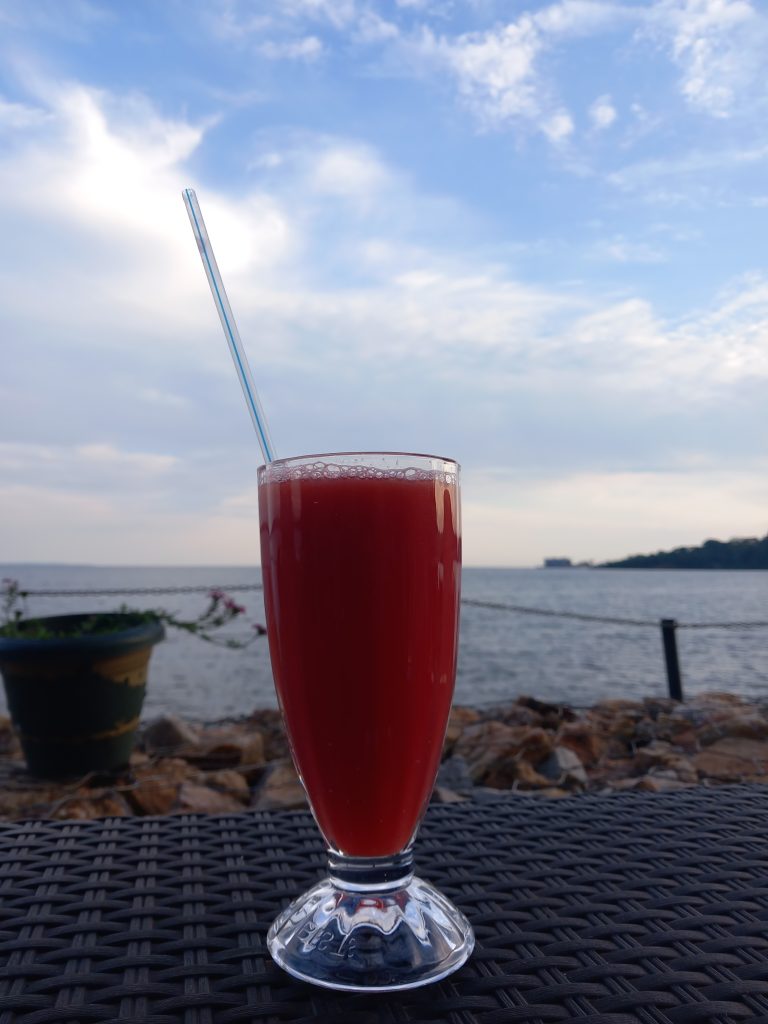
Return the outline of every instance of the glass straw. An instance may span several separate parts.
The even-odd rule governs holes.
[[[241,384],[248,408],[266,463],[271,463],[276,457],[263,409],[259,400],[239,333],[211,245],[196,195],[193,189],[186,188],[182,194],[213,297]]]

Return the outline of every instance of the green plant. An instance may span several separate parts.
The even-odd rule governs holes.
[[[122,604],[115,612],[94,613],[78,623],[76,635],[100,635],[125,628],[125,616],[130,616],[132,625],[155,621],[191,634],[207,642],[233,649],[239,649],[247,646],[267,631],[261,624],[254,623],[252,635],[244,640],[218,636],[214,633],[246,612],[245,607],[237,603],[220,588],[212,588],[208,594],[208,605],[196,619],[183,619],[164,609],[136,610]],[[17,580],[4,578],[0,587],[0,638],[51,639],[73,636],[71,629],[53,627],[47,619],[25,618],[28,591],[22,590]]]

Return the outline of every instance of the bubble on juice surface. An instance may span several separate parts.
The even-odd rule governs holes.
[[[327,462],[316,461],[295,465],[281,465],[271,464],[268,468],[268,480],[275,482],[327,479],[328,480],[355,479],[419,481],[430,481],[452,486],[456,484],[457,478],[455,473],[438,470],[428,470],[412,467],[385,469],[379,466],[368,466],[361,464],[342,464]]]

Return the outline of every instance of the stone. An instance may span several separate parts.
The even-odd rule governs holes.
[[[496,802],[500,800],[507,800],[513,798],[513,791],[509,789],[500,789],[483,786],[477,786],[472,790],[471,799],[479,803]]]
[[[211,769],[245,766],[252,767],[261,766],[264,762],[264,740],[262,734],[251,726],[234,726],[227,727],[217,727],[206,729],[194,746],[180,748],[178,753],[186,759],[202,768]]]
[[[667,792],[689,787],[691,783],[684,782],[673,776],[650,774],[636,780],[637,784],[634,788],[641,791],[656,792]]]
[[[743,738],[761,740],[768,738],[768,719],[761,714],[738,714],[726,717],[712,723],[699,731],[698,738],[702,745],[708,745],[722,738]]]
[[[451,710],[448,723],[445,740],[445,750],[450,751],[461,735],[466,725],[476,722],[480,719],[480,713],[476,710],[472,708],[460,706],[454,706]]]
[[[535,712],[554,726],[561,721],[571,721],[577,718],[576,712],[567,704],[555,704],[548,702],[541,701],[530,696],[522,695],[517,700],[517,704]]]
[[[528,728],[524,726],[508,726],[492,720],[467,726],[454,749],[454,754],[465,758],[469,772],[474,782],[481,782],[493,787],[511,785],[515,776],[513,761],[518,756],[536,763],[548,755],[553,747],[553,735],[540,728]]]
[[[0,715],[0,757],[6,758],[21,759],[22,755],[21,747],[16,733],[14,729],[10,718],[4,715]]]
[[[588,766],[596,764],[605,755],[608,744],[606,738],[598,731],[596,726],[584,721],[563,724],[557,735],[556,741],[558,746],[566,747],[576,754],[583,765]]]
[[[745,738],[730,737],[719,740],[693,756],[691,762],[701,777],[718,779],[724,781],[735,781],[768,774],[768,742]]]
[[[589,774],[590,786],[612,785],[614,781],[630,778],[634,769],[634,759],[630,757],[621,758],[605,758],[597,767],[592,769]]]
[[[629,712],[635,712],[640,718],[646,709],[642,702],[626,699],[606,699],[596,703],[592,709],[595,714],[612,716],[618,713],[626,714]]]
[[[246,805],[250,802],[250,788],[244,776],[239,772],[232,769],[224,769],[207,773],[205,779],[206,785],[234,796]]]
[[[213,814],[237,812],[242,812],[243,804],[238,798],[232,795],[195,782],[183,782],[180,787],[174,813],[196,813]]]
[[[582,785],[586,785],[588,781],[587,773],[579,757],[569,747],[557,746],[553,750],[549,757],[537,765],[537,769],[540,774],[550,780],[560,783],[568,783]]]
[[[76,819],[81,820],[108,817],[119,817],[132,816],[132,811],[122,795],[113,791],[94,791],[86,796],[83,790],[79,790],[76,795],[57,806],[49,816],[54,819]]]
[[[636,752],[634,760],[634,768],[635,774],[643,774],[655,766],[667,764],[677,756],[669,742],[660,740],[656,740],[641,748]]]
[[[458,791],[472,788],[473,782],[465,759],[459,755],[448,758],[440,765],[437,776],[436,785]]]
[[[289,757],[290,752],[281,712],[275,709],[261,709],[254,712],[247,721],[247,725],[262,735],[264,749],[263,754],[265,761],[272,761]]]
[[[193,727],[174,715],[170,714],[164,714],[146,724],[143,728],[141,734],[142,743],[147,751],[157,753],[171,752],[182,746],[195,744],[198,739],[198,733]]]
[[[201,776],[200,772],[181,758],[162,758],[158,760],[146,762],[133,768],[134,785],[126,794],[126,798],[138,815],[162,815],[170,813],[176,805],[180,788],[184,782],[200,780]]]
[[[462,802],[466,802],[469,798],[468,796],[461,794],[450,788],[442,786],[436,786],[433,791],[432,795],[431,802],[442,804],[446,804]]]
[[[0,818],[7,820],[30,818],[45,817],[47,810],[55,799],[61,796],[61,788],[49,786],[43,787],[31,785],[18,787],[0,789]]]
[[[291,761],[286,759],[273,765],[254,794],[251,803],[252,808],[261,810],[284,809],[297,809],[307,807],[306,795]]]
[[[551,779],[541,774],[527,761],[523,759],[519,759],[514,761],[514,777],[513,788],[526,790],[529,789],[543,789],[551,787]]]

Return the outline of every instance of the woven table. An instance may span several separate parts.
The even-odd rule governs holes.
[[[0,825],[0,1024],[36,1024],[102,1021],[202,1024],[326,1021],[347,1024],[423,1021],[488,1024],[579,1020],[597,1024],[768,1021],[768,786],[686,789],[666,795],[628,793],[547,801],[519,796],[497,802],[434,806],[429,811],[417,844],[418,872],[436,882],[468,914],[476,929],[478,949],[468,964],[445,982],[399,995],[359,996],[323,990],[295,982],[273,965],[265,949],[265,931],[278,910],[321,875],[325,863],[317,831],[307,812],[264,812],[222,817],[125,818],[88,822],[38,822]]]

